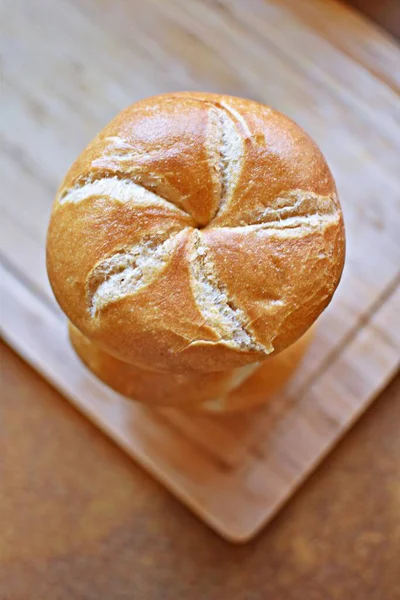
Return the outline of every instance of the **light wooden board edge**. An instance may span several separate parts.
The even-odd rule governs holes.
[[[364,402],[359,403],[359,408],[340,430],[310,462],[305,470],[273,505],[263,511],[256,501],[253,507],[250,500],[248,510],[254,515],[245,526],[238,522],[238,529],[232,528],[232,513],[227,521],[193,496],[192,491],[186,488],[184,480],[175,479],[164,469],[164,465],[141,448],[132,446],[132,438],[126,435],[122,422],[106,422],[96,414],[96,405],[90,403],[90,396],[95,396],[97,401],[104,398],[104,402],[127,402],[91,377],[74,354],[68,342],[65,323],[39,298],[10,272],[2,269],[1,277],[3,289],[3,335],[6,342],[48,380],[82,412],[143,467],[151,473],[196,514],[225,539],[234,543],[243,543],[255,536],[280,509],[347,431],[396,372],[398,368],[400,353],[397,347],[390,367],[380,373],[375,386]],[[215,469],[214,465],[186,440],[177,436],[187,458],[202,462],[201,469]],[[176,445],[176,433],[163,426],[159,426],[149,417],[148,424],[154,431],[153,443],[157,445],[157,436],[161,435],[167,443],[172,442]],[[226,485],[235,511],[234,489],[226,475],[217,469],[213,477],[226,479]],[[395,311],[395,305],[390,308],[390,297],[372,321],[370,328],[376,328],[374,321],[378,323],[381,310],[387,314]],[[141,420],[146,420],[146,411],[134,404]],[[236,507],[240,510],[246,505],[246,497],[240,498]],[[46,346],[50,334],[57,342]],[[64,370],[59,370],[60,360],[65,364]],[[263,464],[259,463],[254,470],[263,469]],[[381,333],[379,339],[385,344],[385,338]],[[55,361],[55,350],[59,356]],[[78,374],[78,382],[75,376],[75,370]],[[394,303],[398,301],[394,293]]]
[[[7,344],[11,347],[76,407],[130,456],[150,473],[214,530],[230,542],[241,541],[231,534],[223,520],[211,512],[188,491],[183,481],[170,476],[165,467],[170,458],[160,453],[155,461],[150,457],[153,449],[157,455],[158,436],[163,440],[163,451],[166,446],[181,444],[182,458],[189,462],[194,460],[203,472],[215,470],[215,477],[227,478],[226,489],[229,494],[229,480],[223,470],[219,471],[218,466],[190,442],[171,428],[153,418],[150,412],[139,404],[128,401],[105,386],[84,367],[75,354],[69,342],[66,323],[54,312],[29,288],[10,271],[2,267],[0,262],[0,279],[2,283],[2,325],[0,333]],[[128,435],[123,420],[123,405],[127,403],[133,415],[137,416],[142,425],[135,431],[135,435]],[[152,447],[146,452],[143,445],[144,437],[148,438],[149,429],[153,430]],[[104,408],[107,403],[111,408],[109,420],[104,419]],[[102,402],[103,415],[99,418],[97,411],[97,402]],[[122,420],[115,419],[115,407],[120,407]],[[139,444],[135,446],[135,436],[139,438]],[[145,430],[145,437],[141,436],[141,429]],[[251,530],[247,535],[251,537]]]

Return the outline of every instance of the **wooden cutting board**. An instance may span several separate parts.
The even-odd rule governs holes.
[[[356,14],[334,2],[307,0],[205,2],[180,0],[157,0],[141,3],[110,0],[8,0],[0,24],[3,77],[1,161],[2,203],[1,207],[2,297],[3,336],[11,345],[115,441],[225,538],[239,543],[252,537],[273,515],[355,421],[400,366],[400,212],[399,183],[400,127],[399,122],[400,52],[396,45]],[[54,301],[47,282],[44,264],[45,234],[52,200],[58,183],[80,150],[121,108],[143,96],[178,89],[209,90],[246,96],[268,103],[292,116],[316,139],[326,155],[337,180],[346,220],[348,241],[347,262],[341,286],[332,303],[319,322],[316,337],[299,371],[274,401],[257,413],[226,417],[186,416],[170,409],[155,412],[120,397],[98,382],[78,361],[68,343],[65,320]]]

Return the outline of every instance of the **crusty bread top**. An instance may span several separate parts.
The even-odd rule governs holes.
[[[75,162],[59,189],[52,213],[47,242],[47,264],[50,281],[58,302],[74,325],[106,351],[127,362],[153,369],[179,372],[224,370],[257,361],[290,345],[306,331],[329,302],[340,280],[344,259],[344,226],[334,181],[321,152],[303,130],[285,116],[256,102],[233,97],[190,92],[163,95],[140,101],[122,112],[100,133]]]

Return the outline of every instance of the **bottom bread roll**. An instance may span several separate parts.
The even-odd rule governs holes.
[[[124,362],[105,352],[89,340],[75,327],[69,322],[70,340],[79,357],[96,376],[113,389],[126,397],[154,407],[167,406],[189,410],[199,410],[217,413],[248,410],[262,405],[285,384],[301,361],[312,338],[312,329],[295,343],[284,351],[267,359],[263,362],[228,371],[185,375],[146,370]]]

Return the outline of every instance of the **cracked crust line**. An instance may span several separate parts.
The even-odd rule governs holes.
[[[210,144],[208,149],[209,159],[212,164],[214,163],[218,174],[220,186],[215,210],[206,226],[212,226],[213,220],[227,209],[235,193],[244,161],[245,150],[243,137],[240,134],[233,119],[223,108],[214,103],[210,103],[209,117],[211,128]]]
[[[168,264],[171,253],[179,243],[180,239],[187,229],[160,240],[156,243],[151,240],[138,244],[126,251],[118,252],[97,264],[89,274],[87,286],[87,299],[91,316],[95,317],[99,310],[109,304],[125,297],[136,293],[154,281],[154,280]]]
[[[216,103],[216,105],[222,108],[227,113],[229,117],[233,118],[234,122],[236,120],[241,126],[247,138],[251,139],[253,137],[251,132],[246,121],[242,115],[235,109],[223,101],[219,102],[221,103]]]
[[[221,190],[219,205],[216,211],[211,217],[206,227],[211,226],[213,219],[222,214],[228,207],[237,186],[245,157],[245,139],[252,139],[253,136],[245,119],[239,112],[223,101],[199,98],[193,94],[188,97],[194,101],[208,106],[213,113],[210,114],[212,120],[214,114],[217,118],[220,142],[219,143],[219,161],[218,170],[220,178]],[[239,124],[242,135],[238,132],[237,124]]]
[[[253,232],[261,235],[265,234],[283,239],[292,239],[300,237],[310,233],[315,233],[316,229],[322,232],[328,227],[339,224],[340,216],[333,214],[328,214],[324,215],[312,215],[305,217],[291,217],[283,220],[271,221],[247,225],[239,225],[230,227],[226,226],[212,228],[213,231],[231,231],[241,233]]]
[[[212,222],[205,228],[209,230],[219,230],[266,231],[275,232],[281,238],[289,238],[318,229],[324,230],[328,226],[337,224],[342,219],[336,195],[324,196],[302,190],[293,190],[275,198],[271,205],[254,211],[237,224],[220,226],[213,226]]]
[[[163,208],[169,211],[173,211],[177,216],[183,216],[188,217],[187,213],[173,203],[165,199],[128,178],[122,178],[117,176],[98,178],[94,178],[89,175],[85,180],[76,184],[72,187],[61,191],[58,196],[58,202],[61,206],[68,203],[78,203],[94,197],[107,197],[122,203],[134,202],[137,206]]]
[[[265,223],[276,220],[281,221],[296,217],[306,218],[310,216],[338,215],[339,213],[337,198],[335,194],[326,196],[320,195],[313,192],[298,189],[294,189],[282,193],[273,200],[270,205],[258,210],[254,210],[249,220],[248,225]]]
[[[221,196],[218,209],[215,216],[223,214],[228,207],[235,193],[244,161],[244,143],[235,126],[234,122],[224,111],[220,111],[220,121],[221,133],[219,170],[221,179]]]
[[[190,94],[188,97],[192,100],[215,107],[226,112],[227,116],[231,118],[239,123],[243,129],[243,131],[246,135],[245,137],[251,139],[253,136],[248,126],[246,121],[243,116],[237,110],[233,108],[227,103],[223,101],[213,100],[209,98],[205,99],[204,98],[200,98],[195,95]],[[181,97],[179,96],[173,96],[174,99]],[[269,112],[272,112],[272,109],[268,108]]]
[[[224,342],[238,350],[247,351],[254,351],[266,354],[273,352],[273,346],[267,347],[255,340],[244,324],[248,321],[244,312],[234,306],[233,302],[228,296],[226,291],[216,277],[212,262],[207,254],[207,247],[202,243],[200,231],[193,230],[193,250],[190,258],[193,292],[197,307],[203,315],[208,326],[215,330]]]

